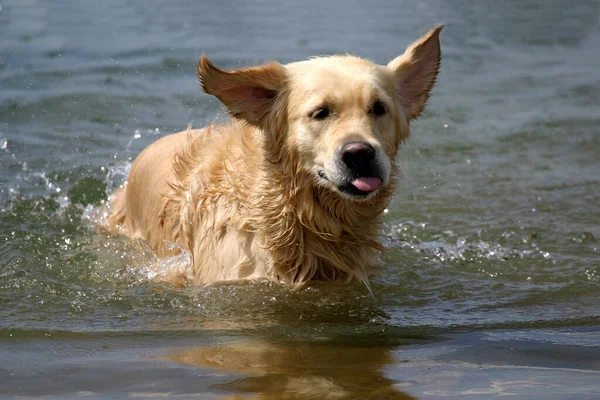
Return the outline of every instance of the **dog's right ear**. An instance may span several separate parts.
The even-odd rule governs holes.
[[[199,60],[198,69],[198,78],[203,89],[206,93],[216,96],[227,108],[232,116],[242,119],[255,126],[260,126],[265,117],[273,110],[278,95],[285,85],[286,77],[285,67],[278,63],[274,62],[255,67],[228,71],[220,69],[210,62],[204,54]]]

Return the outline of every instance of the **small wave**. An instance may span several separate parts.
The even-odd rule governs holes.
[[[490,240],[482,240],[481,237],[471,238],[460,236],[450,229],[440,233],[431,233],[432,229],[426,222],[403,221],[390,224],[384,230],[387,240],[387,246],[391,248],[396,246],[402,248],[408,248],[417,252],[429,254],[439,262],[465,262],[472,263],[484,260],[499,260],[504,261],[516,258],[521,259],[531,257],[546,259],[552,259],[552,255],[535,244],[536,233],[532,233],[520,239],[516,238],[516,232],[504,231],[498,241]],[[522,242],[523,248],[510,247],[500,242],[509,242],[514,243]]]
[[[107,168],[103,166],[103,171],[106,171],[106,176],[105,180],[106,184],[106,192],[107,196],[111,196],[113,192],[125,182],[128,176],[131,167],[131,163],[127,162],[128,163],[111,166]]]
[[[135,243],[136,252],[132,256],[131,263],[128,269],[130,273],[142,280],[162,282],[160,281],[171,281],[173,276],[180,276],[186,279],[192,279],[193,275],[191,254],[187,249],[180,245],[175,243],[171,243],[165,248],[171,252],[180,253],[175,255],[166,257],[158,257],[156,253],[146,242],[138,239]]]

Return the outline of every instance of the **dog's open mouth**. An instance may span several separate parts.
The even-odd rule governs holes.
[[[340,185],[336,185],[337,189],[341,192],[349,195],[353,197],[365,197],[374,192],[382,185],[382,181],[379,177],[369,176],[371,177],[366,176],[362,177],[358,177],[348,180],[347,182]],[[320,170],[317,173],[319,177],[329,182],[332,182],[327,176],[324,171]]]
[[[381,184],[381,179],[376,177],[358,177],[350,182],[350,185],[362,192],[371,192],[379,188]]]
[[[374,192],[381,186],[381,179],[376,177],[359,177],[337,187],[339,191],[354,197],[365,197]]]

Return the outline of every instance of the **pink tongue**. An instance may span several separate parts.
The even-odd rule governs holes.
[[[381,185],[381,181],[379,178],[371,177],[360,177],[350,182],[351,184],[359,190],[367,192],[375,190]]]

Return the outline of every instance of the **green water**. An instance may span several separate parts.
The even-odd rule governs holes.
[[[600,399],[600,103],[600,7],[596,1],[579,1],[569,5],[559,1],[461,2],[271,2],[109,1],[103,2],[0,0],[0,398],[168,398],[365,399],[475,399],[511,395],[515,398]],[[235,67],[272,59],[289,62],[320,54],[350,51],[384,64],[430,27],[441,22],[448,24],[442,35],[443,65],[428,111],[413,127],[413,135],[399,154],[404,176],[385,218],[386,266],[373,282],[373,295],[359,285],[314,284],[299,293],[265,282],[178,289],[151,280],[159,272],[187,264],[187,255],[159,260],[142,244],[104,235],[92,226],[107,195],[125,179],[130,162],[146,145],[168,133],[226,118],[217,101],[201,93],[195,78],[195,61],[204,52],[219,66]]]

